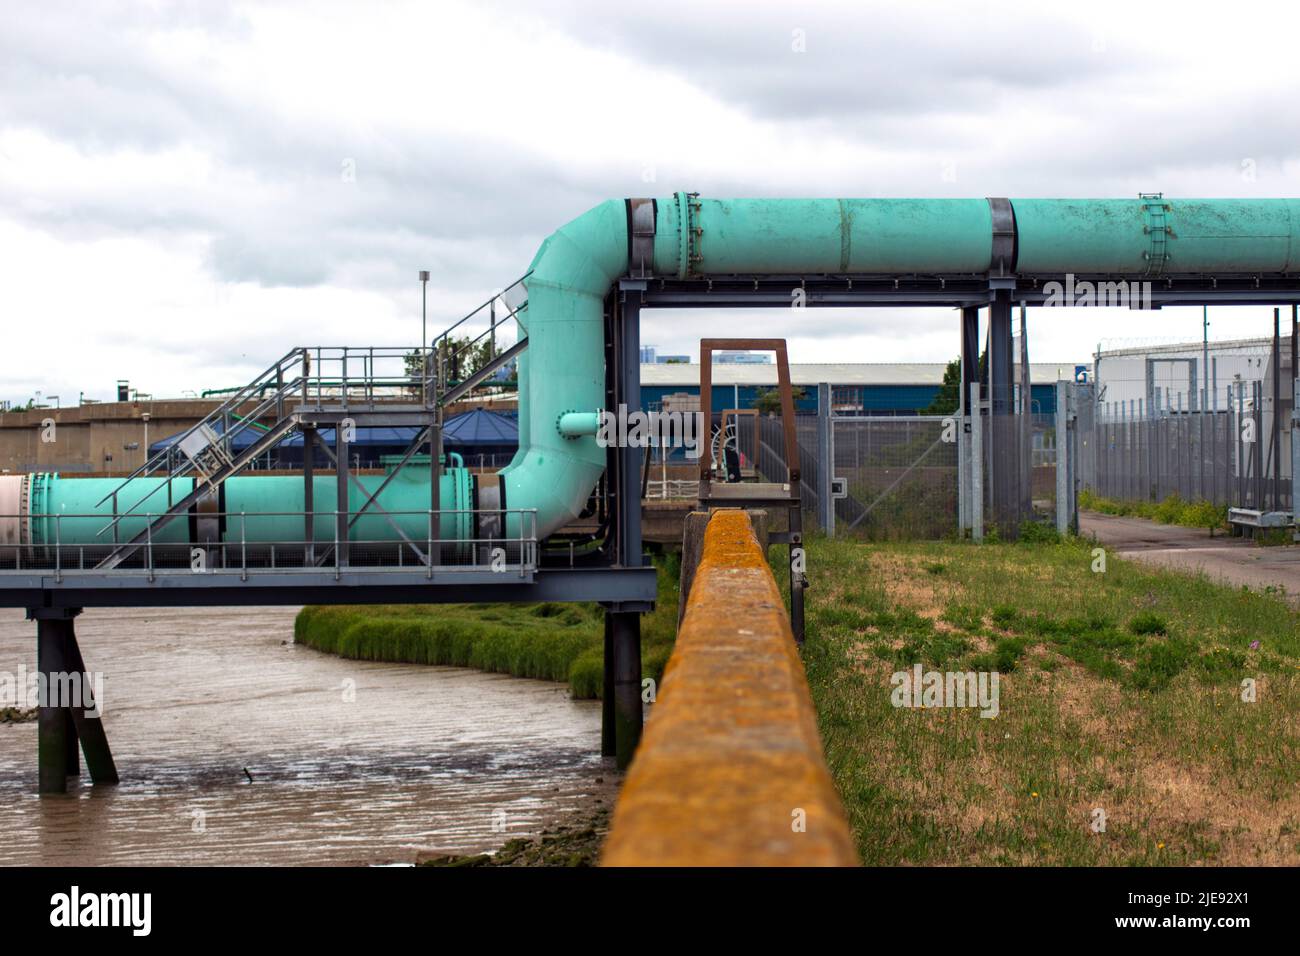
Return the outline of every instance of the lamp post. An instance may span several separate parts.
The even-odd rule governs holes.
[[[427,284],[430,274],[428,270],[420,270],[419,279],[422,285],[422,328],[420,349],[422,374],[421,378],[422,390],[422,404],[427,406],[428,402],[427,388],[428,370],[427,307]]]

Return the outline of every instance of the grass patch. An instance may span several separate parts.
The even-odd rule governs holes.
[[[1026,541],[980,546],[958,541],[872,545],[814,538],[808,544],[810,578],[804,659],[829,765],[846,806],[863,861],[875,865],[1155,865],[1300,863],[1300,615],[1275,595],[1219,586],[1203,576],[1111,558],[1104,573],[1092,573],[1090,545],[1077,539]],[[999,717],[982,720],[974,710],[894,708],[889,675],[916,662],[941,670],[997,670],[1001,675]],[[1091,831],[1092,810],[1106,810],[1107,832]],[[1257,681],[1257,701],[1243,702],[1242,680]]]
[[[596,604],[545,604],[306,606],[295,619],[295,641],[321,651],[360,660],[458,666],[567,683],[574,698],[600,698],[603,680],[603,610]],[[675,638],[678,601],[678,577],[674,560],[658,561],[658,592],[655,611],[642,617],[642,675],[660,681]]]
[[[1167,633],[1168,626],[1164,618],[1150,612],[1142,612],[1130,619],[1128,626],[1129,631],[1135,635],[1163,635]]]
[[[1187,501],[1175,492],[1159,502],[1122,500],[1103,497],[1086,488],[1079,491],[1078,504],[1080,509],[1109,515],[1138,517],[1162,523],[1195,528],[1206,528],[1211,536],[1218,530],[1228,530],[1227,508],[1202,499]]]

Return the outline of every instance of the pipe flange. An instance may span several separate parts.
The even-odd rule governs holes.
[[[1143,201],[1145,218],[1144,231],[1150,238],[1150,248],[1142,254],[1146,262],[1145,274],[1149,276],[1158,276],[1162,274],[1169,259],[1167,240],[1172,235],[1167,216],[1171,209],[1170,205],[1164,201],[1162,193],[1142,193],[1139,198]]]
[[[557,415],[555,422],[555,428],[558,435],[568,441],[576,441],[579,436],[565,436],[561,428],[561,423],[565,415],[578,412],[575,408],[566,408]]]
[[[989,272],[990,276],[1007,276],[1013,274],[1016,268],[1017,248],[1017,236],[1014,210],[1009,199],[1001,197],[986,197],[990,210],[992,222],[992,239]]]
[[[678,267],[677,278],[682,279],[690,278],[694,271],[694,265],[703,259],[700,246],[703,229],[698,224],[698,212],[702,205],[698,201],[699,192],[690,193],[679,191],[675,195],[678,223]]]
[[[20,490],[19,525],[19,544],[24,545],[31,543],[31,523],[30,512],[31,486],[34,476],[30,474],[24,476]]]
[[[626,200],[628,211],[629,237],[629,274],[636,278],[649,278],[653,276],[654,260],[654,247],[656,224],[656,201],[650,198],[631,198]]]

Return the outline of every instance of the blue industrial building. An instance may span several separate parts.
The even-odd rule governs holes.
[[[817,412],[819,383],[831,385],[832,406],[837,415],[891,416],[916,415],[931,404],[940,389],[946,367],[944,363],[839,363],[819,364],[790,364],[792,385],[804,391],[795,404],[800,411]],[[777,370],[775,364],[731,363],[713,365],[713,411],[717,413],[730,408],[753,408],[761,393],[777,387]],[[643,364],[641,368],[642,403],[645,408],[665,408],[694,396],[698,401],[700,368],[698,364]],[[1031,393],[1034,414],[1054,414],[1056,381],[1074,379],[1075,364],[1030,363]]]

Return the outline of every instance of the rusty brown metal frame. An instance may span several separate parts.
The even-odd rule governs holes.
[[[775,352],[788,478],[787,491],[774,500],[770,493],[757,495],[747,502],[745,498],[728,496],[730,506],[771,506],[779,500],[779,504],[788,508],[788,531],[770,536],[773,541],[787,543],[789,550],[789,573],[791,627],[796,642],[801,648],[804,641],[804,592],[809,584],[805,573],[806,557],[802,535],[802,509],[800,489],[800,471],[794,403],[786,339],[723,338],[701,340],[700,408],[711,448],[712,434],[712,353],[717,350],[734,349]],[[700,502],[702,508],[712,508],[711,484],[714,474],[712,454],[702,458],[700,477]]]
[[[778,376],[778,387],[782,411],[786,458],[791,484],[799,482],[799,464],[792,389],[789,368],[786,339],[761,339],[727,338],[723,339],[702,339],[700,344],[701,356],[700,407],[711,436],[712,418],[712,352],[719,350],[771,351],[775,353]],[[711,455],[709,459],[701,458],[701,481],[709,481],[712,477]]]

